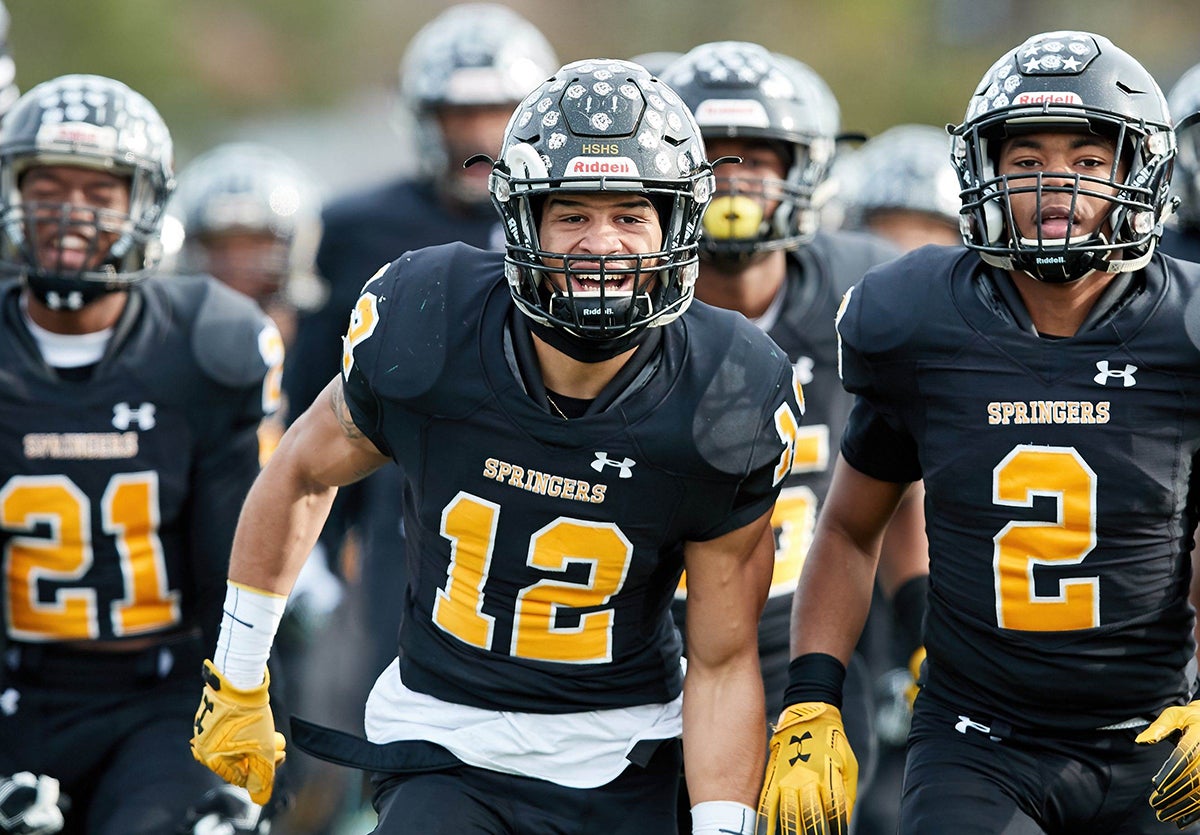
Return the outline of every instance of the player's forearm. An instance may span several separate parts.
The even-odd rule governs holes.
[[[878,567],[878,585],[887,597],[891,598],[900,587],[915,577],[928,574],[928,543],[925,532],[923,503],[924,491],[922,482],[915,482],[908,489],[885,531]]]
[[[809,552],[795,596],[791,620],[793,657],[811,653],[822,653],[833,656],[847,666],[863,629],[871,601],[878,551],[861,547],[845,536],[842,532],[819,526]]]
[[[711,666],[690,662],[685,680],[683,708],[683,739],[688,789],[692,804],[715,800],[734,801],[755,808],[762,782],[766,721],[761,677],[756,646],[752,651],[742,652],[717,666]]]
[[[244,504],[234,539],[229,570],[229,580],[262,590],[284,595],[289,593],[304,562],[316,542],[338,489],[299,477],[288,459],[277,453],[253,485]]]

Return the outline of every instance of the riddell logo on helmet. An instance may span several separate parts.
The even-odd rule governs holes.
[[[94,149],[102,152],[115,150],[117,146],[117,131],[109,126],[99,126],[84,122],[43,123],[38,129],[36,143],[39,148],[77,148]]]
[[[1016,95],[1013,99],[1014,105],[1053,104],[1060,104],[1083,105],[1082,99],[1073,92],[1059,92],[1045,91],[1034,93],[1023,93]]]
[[[591,174],[598,174],[611,176],[632,177],[640,176],[637,166],[632,159],[625,157],[600,158],[596,157],[574,157],[566,164],[565,176],[575,176]]]

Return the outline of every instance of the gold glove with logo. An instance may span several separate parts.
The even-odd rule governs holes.
[[[284,760],[284,738],[275,728],[268,697],[269,675],[265,674],[263,684],[245,691],[233,687],[208,659],[204,661],[203,676],[205,684],[200,705],[195,717],[191,748],[194,758],[229,783],[246,788],[255,804],[264,804],[270,799],[276,766]]]
[[[804,702],[787,707],[781,715],[770,744],[770,754],[759,806],[758,832],[762,835],[846,835],[856,798],[858,764],[846,738],[840,710],[824,702]]]
[[[1137,743],[1156,743],[1180,731],[1175,748],[1152,781],[1154,787],[1149,799],[1159,821],[1176,823],[1181,829],[1200,819],[1200,701],[1194,701],[1186,705],[1167,708],[1157,719],[1136,738]]]

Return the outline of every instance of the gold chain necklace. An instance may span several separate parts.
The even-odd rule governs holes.
[[[563,411],[554,400],[550,396],[548,392],[546,395],[546,400],[553,410],[564,420],[569,420],[568,416]]]

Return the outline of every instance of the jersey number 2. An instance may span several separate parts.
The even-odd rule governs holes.
[[[1073,447],[1018,445],[993,470],[993,503],[1004,506],[1031,508],[1035,497],[1048,497],[1056,501],[1057,513],[1054,522],[1011,521],[994,536],[994,571],[997,623],[1002,628],[1027,631],[1066,631],[1099,627],[1099,577],[1089,576],[1058,580],[1057,594],[1039,595],[1035,589],[1035,569],[1039,566],[1067,566],[1081,563],[1096,545],[1096,475]]]

